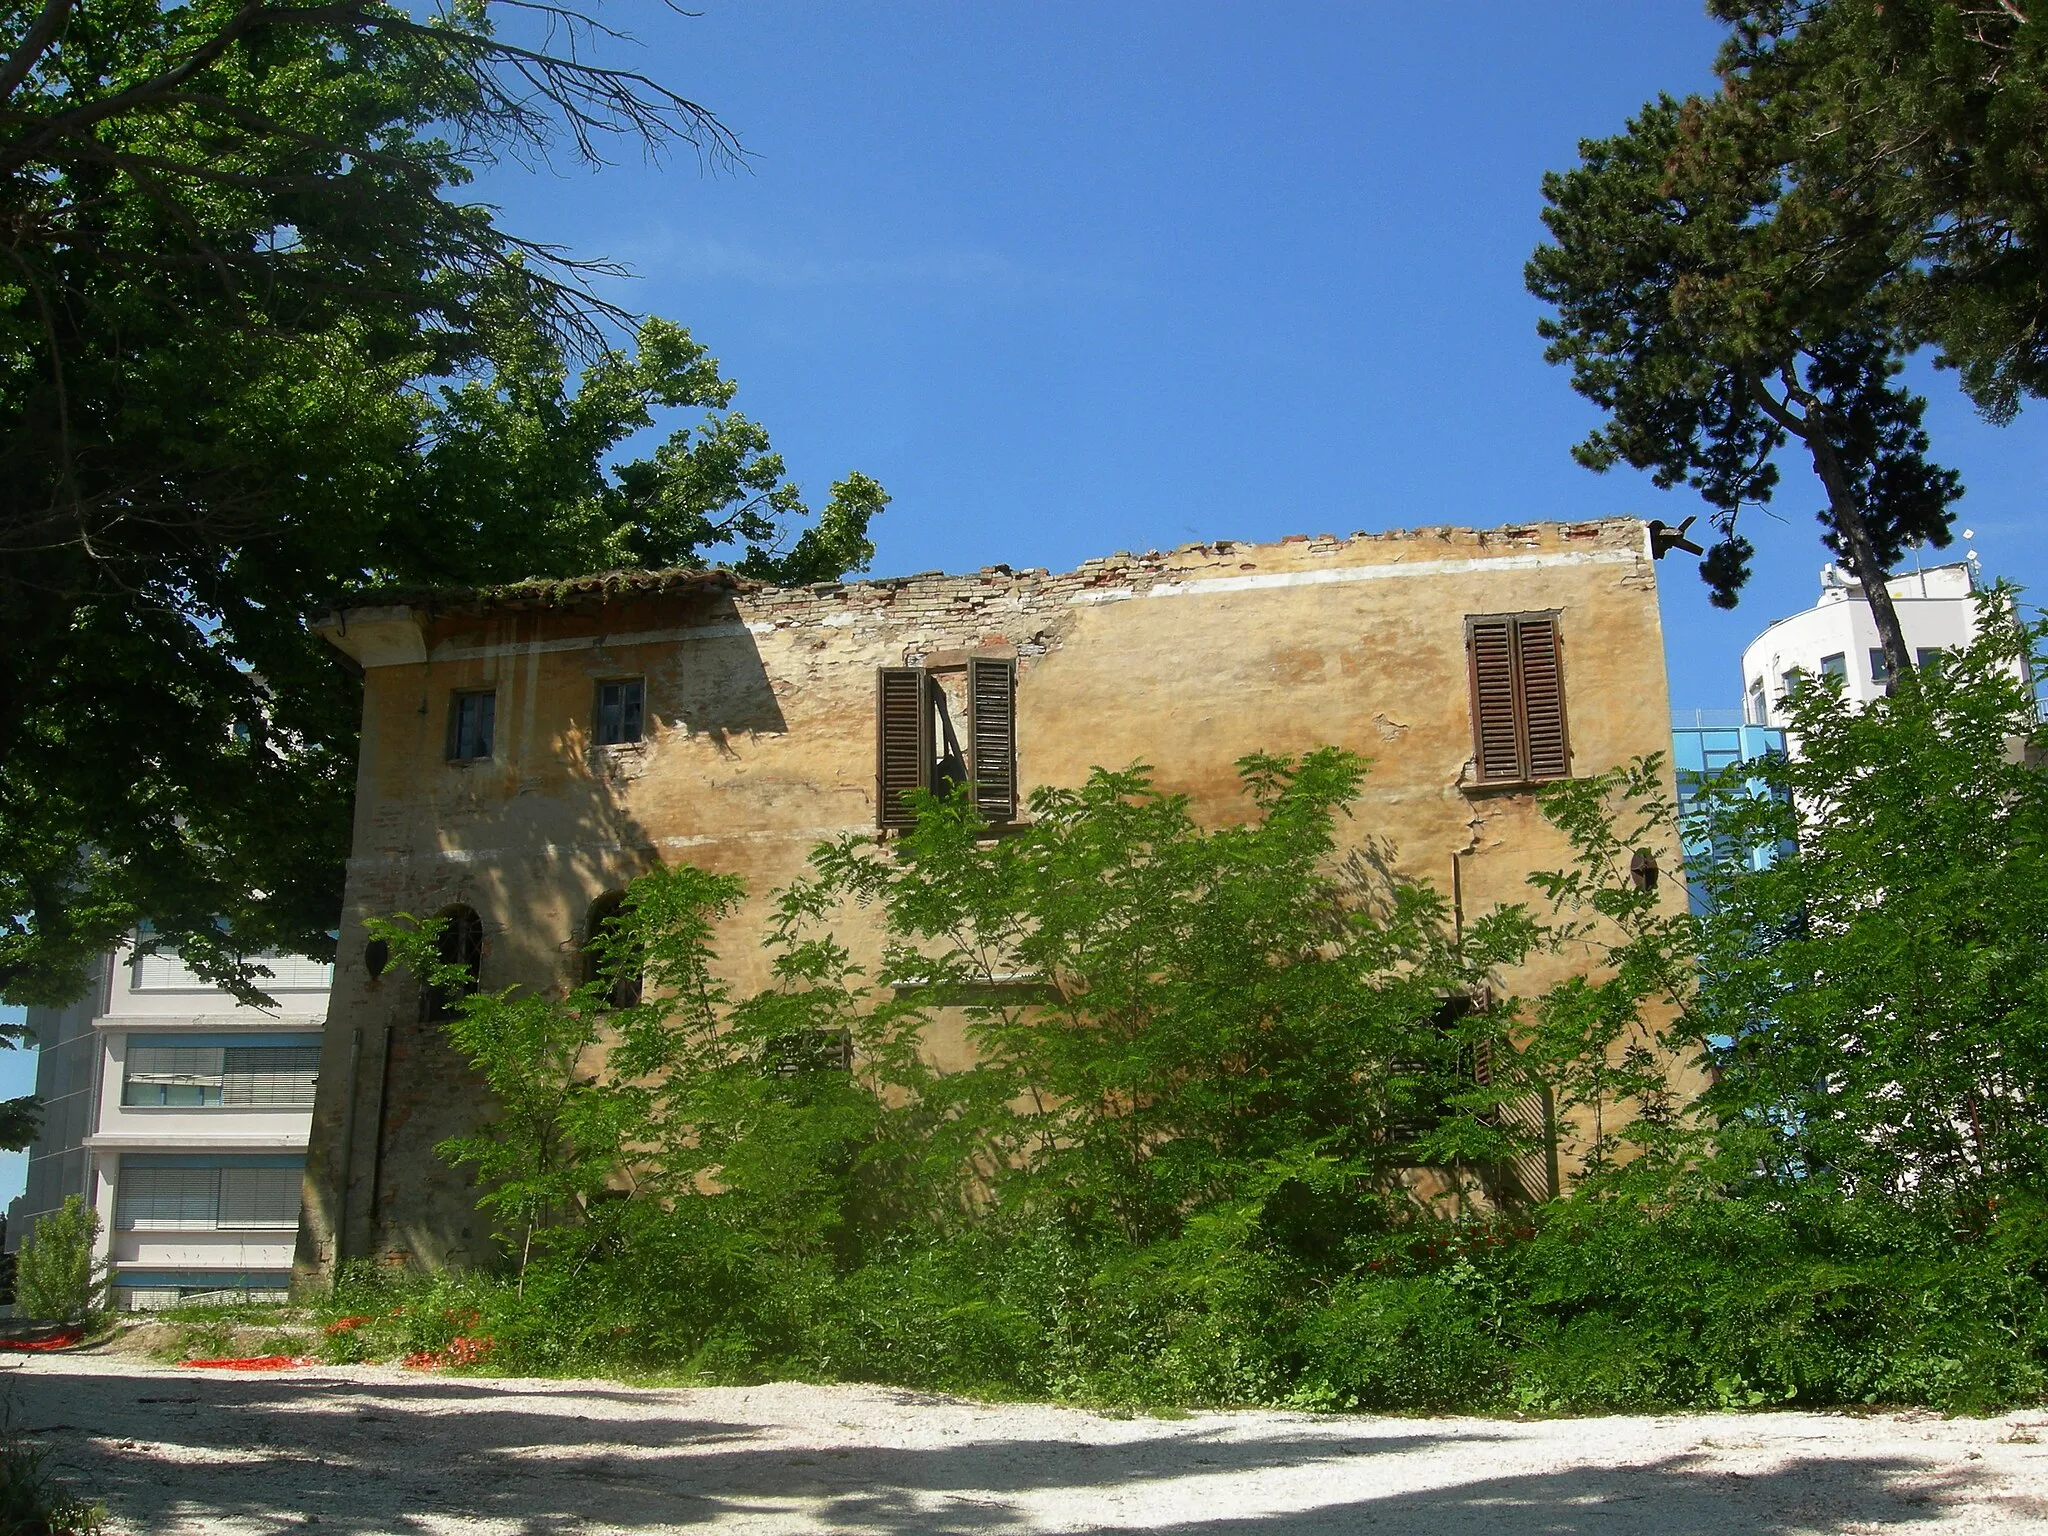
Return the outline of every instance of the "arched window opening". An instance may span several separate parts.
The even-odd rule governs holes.
[[[592,902],[586,920],[583,953],[583,980],[585,984],[603,981],[609,973],[613,977],[607,998],[613,1008],[635,1007],[642,998],[643,978],[636,964],[614,952],[623,938],[618,922],[624,901],[624,892],[612,891],[601,895]]]
[[[379,979],[389,965],[390,953],[388,942],[381,938],[373,938],[364,945],[363,957],[365,970],[372,981]]]
[[[467,974],[467,980],[457,988],[444,988],[428,984],[422,988],[421,1017],[424,1022],[442,1021],[454,1016],[459,998],[478,991],[483,937],[482,920],[475,910],[465,905],[456,905],[441,911],[442,926],[437,942],[437,957],[442,964],[460,966]]]

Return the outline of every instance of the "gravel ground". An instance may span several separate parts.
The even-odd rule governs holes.
[[[291,1531],[557,1536],[594,1532],[947,1533],[1178,1531],[1205,1536],[1586,1533],[1613,1536],[1790,1536],[1794,1533],[2048,1531],[2048,1412],[1959,1421],[1926,1414],[1663,1416],[1519,1422],[1462,1418],[1317,1417],[1275,1412],[1204,1413],[1181,1419],[1115,1418],[1049,1406],[986,1405],[866,1386],[643,1390],[603,1382],[445,1378],[384,1367],[314,1368],[263,1376],[175,1369],[114,1357],[58,1356],[0,1366],[0,1394],[66,1478],[106,1501],[117,1531],[224,1536]]]

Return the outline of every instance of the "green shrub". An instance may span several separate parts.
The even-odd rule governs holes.
[[[105,1262],[95,1258],[94,1247],[99,1231],[99,1217],[76,1195],[67,1197],[61,1209],[40,1215],[18,1254],[15,1281],[17,1307],[24,1316],[44,1321],[89,1324],[99,1318],[107,1302],[107,1276]]]

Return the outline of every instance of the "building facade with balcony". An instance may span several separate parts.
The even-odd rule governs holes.
[[[9,1209],[8,1247],[30,1236],[36,1219],[76,1194],[95,1208],[118,1307],[150,1308],[202,1296],[281,1300],[288,1284],[331,972],[326,964],[295,957],[265,959],[274,1008],[249,1007],[192,973],[172,954],[129,944],[102,957],[85,997],[67,1009],[31,1009],[28,1020],[39,1042],[37,1091],[46,1104],[43,1134],[31,1150],[28,1187]]]

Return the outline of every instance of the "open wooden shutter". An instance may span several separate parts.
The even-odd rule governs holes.
[[[1554,615],[1527,615],[1516,619],[1517,660],[1521,694],[1526,779],[1561,779],[1569,774],[1558,622]]]
[[[917,820],[905,797],[912,789],[929,789],[928,778],[935,754],[932,738],[932,713],[926,697],[927,676],[923,668],[884,668],[878,669],[877,720],[878,766],[877,799],[878,825],[884,828],[908,828]]]
[[[1478,778],[1482,782],[1520,780],[1525,777],[1521,759],[1516,686],[1514,618],[1506,616],[1468,618],[1468,645]]]
[[[999,825],[1015,820],[1017,801],[1015,703],[1015,663],[1007,658],[972,657],[968,664],[970,728],[970,769],[976,810],[986,822]]]

